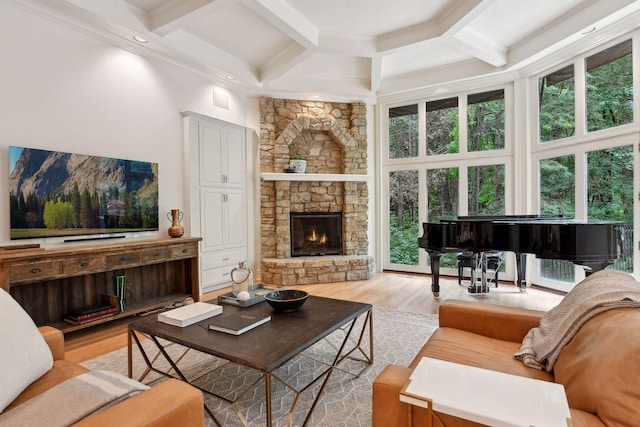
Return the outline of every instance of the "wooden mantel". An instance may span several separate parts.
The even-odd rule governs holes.
[[[354,174],[328,174],[306,173],[262,173],[260,178],[264,181],[313,181],[336,182],[364,182],[368,181],[372,178],[370,175]]]

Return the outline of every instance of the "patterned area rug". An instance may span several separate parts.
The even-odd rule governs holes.
[[[437,316],[413,314],[387,308],[373,307],[374,363],[357,377],[343,371],[359,372],[365,367],[364,363],[347,359],[340,365],[341,370],[334,370],[310,419],[308,426],[337,427],[371,426],[371,389],[373,380],[387,364],[408,365],[428,338],[438,326]],[[189,380],[200,386],[237,403],[232,405],[219,398],[205,394],[205,403],[223,426],[235,427],[244,425],[234,408],[245,418],[250,426],[265,426],[264,380],[259,373],[215,357],[190,349],[179,361],[178,366]],[[338,330],[328,338],[316,344],[278,369],[274,374],[302,392],[294,409],[290,425],[297,426],[302,424],[321,385],[324,377],[314,382],[336,353],[335,346],[342,342],[345,331]],[[272,409],[274,426],[286,425],[291,405],[297,394],[272,377]],[[111,370],[127,375],[127,349],[123,348],[83,363],[87,368]],[[138,379],[146,367],[139,351],[134,348],[134,377]],[[185,352],[185,347],[173,344],[165,347],[175,360]],[[165,378],[155,373],[150,373],[142,381],[150,385]],[[209,415],[204,415],[207,427],[216,425]],[[159,357],[158,366],[166,370],[169,365]],[[363,348],[369,349],[368,332],[364,337]],[[145,348],[153,350],[153,344],[146,340]],[[362,356],[357,351],[353,356]]]

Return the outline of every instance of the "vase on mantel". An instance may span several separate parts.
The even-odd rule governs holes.
[[[295,172],[293,173],[305,173],[307,165],[307,161],[304,159],[299,158],[295,158],[290,160],[289,164],[289,168]]]
[[[183,217],[183,213],[178,209],[173,209],[167,213],[167,218],[171,221],[171,225],[168,230],[168,235],[173,238],[180,237],[184,235],[184,228],[180,225],[180,221],[181,221]]]

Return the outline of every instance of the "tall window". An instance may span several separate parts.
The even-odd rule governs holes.
[[[436,222],[442,219],[452,219],[458,217],[458,179],[459,175],[458,168],[445,168],[441,169],[431,169],[427,170],[427,195],[428,193],[427,219],[431,222]]]
[[[569,137],[575,135],[575,89],[574,66],[570,65],[538,79],[539,122],[540,142],[546,142]]]
[[[426,103],[426,127],[427,155],[433,155],[457,153],[459,150],[459,141],[458,98],[447,99],[429,102]]]
[[[632,40],[627,40],[586,57],[576,59],[573,64],[548,74],[538,79],[539,123],[539,141],[543,143],[571,137],[567,144],[540,146],[536,154],[539,158],[539,209],[541,214],[583,218],[591,220],[613,220],[622,222],[622,258],[609,267],[633,272],[634,201],[633,176],[634,150],[624,137],[616,138],[608,137],[596,142],[589,133],[628,124],[634,121],[633,101],[634,97],[633,77]],[[563,290],[569,290],[576,279],[574,266],[566,261],[540,260],[540,278],[554,280],[543,284]],[[584,70],[584,87],[575,87],[574,72],[577,68]],[[575,112],[585,119],[584,129],[577,129]],[[585,99],[584,105],[576,104],[576,99]],[[576,189],[581,189],[585,194],[576,194]],[[594,145],[604,148],[593,150]],[[567,281],[566,285],[556,284]]]
[[[386,116],[388,128],[388,156],[383,159],[383,175],[388,192],[388,206],[384,211],[385,217],[383,221],[387,238],[384,268],[418,272],[428,272],[429,260],[418,246],[418,238],[422,233],[422,223],[455,218],[461,215],[501,215],[505,213],[506,171],[505,163],[512,153],[506,153],[505,88],[485,92],[468,94],[442,99],[428,100],[401,106],[390,107]],[[441,268],[455,268],[455,254],[444,254],[441,259]],[[470,152],[483,152],[481,157]]]
[[[393,108],[389,109],[389,157],[393,159],[402,158],[409,158],[418,156],[418,109],[416,104],[406,106]]]
[[[633,78],[632,55],[632,40],[628,40],[589,57],[585,59],[586,71],[586,97],[587,131],[596,131],[633,122]]]
[[[453,219],[457,217],[459,209],[458,202],[458,192],[459,168],[453,168],[431,169],[426,170],[427,184],[427,220],[430,222],[437,222],[443,219]],[[442,254],[440,261],[441,267],[446,267],[453,268],[456,264],[456,254]],[[428,258],[427,262],[431,262]]]
[[[474,166],[468,167],[468,214],[473,216],[482,215],[505,215],[505,180],[504,165],[490,165],[488,166]]]
[[[540,179],[540,213],[545,216],[560,216],[571,218],[575,217],[575,155],[568,155],[566,156],[546,159],[539,161]]]
[[[621,243],[624,255],[611,267],[629,272],[633,272],[632,257],[628,255],[633,253],[633,210],[634,206],[633,175],[633,146],[623,146],[613,148],[594,151],[587,153],[587,180],[588,198],[587,203],[589,219],[598,220],[608,220],[621,221],[623,225],[622,229],[623,239]]]
[[[417,242],[419,231],[418,186],[418,170],[405,170],[390,172],[388,181],[389,189],[389,260],[392,264],[417,265],[419,261],[419,248]]]
[[[568,155],[554,158],[544,159],[539,162],[540,178],[540,214],[547,216],[562,216],[566,218],[575,218],[575,155]],[[555,260],[541,259],[540,264],[540,273],[542,277],[565,282],[573,282],[575,278],[575,268],[572,262],[564,260]]]
[[[468,116],[468,137],[467,146],[469,152],[502,149],[505,147],[505,123],[504,119],[505,115],[504,90],[496,90],[496,91],[474,94],[468,96],[467,116]]]

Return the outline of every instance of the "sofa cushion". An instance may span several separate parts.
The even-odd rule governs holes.
[[[429,357],[516,375],[548,381],[553,381],[553,374],[527,367],[512,356],[519,347],[520,343],[505,341],[453,328],[439,327],[429,339],[412,362],[410,368],[415,368],[421,357]]]
[[[640,424],[640,412],[637,407],[640,400],[640,326],[640,308],[619,308],[597,315],[584,324],[571,341],[560,354],[554,368],[556,382],[564,385],[569,405],[572,409],[576,409],[598,415],[606,426],[635,426]]]
[[[0,288],[0,341],[2,341],[2,351],[0,351],[0,413],[4,410],[24,389],[52,368],[53,362],[52,354],[42,335],[31,318],[17,302],[4,290]]]

